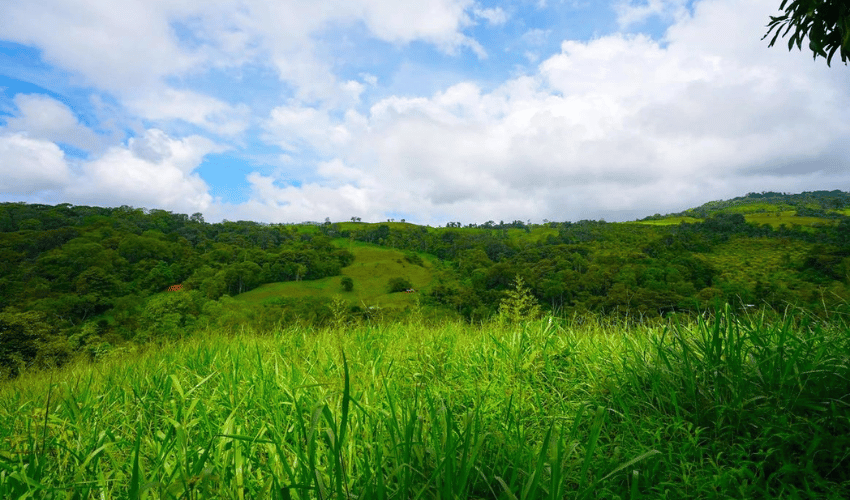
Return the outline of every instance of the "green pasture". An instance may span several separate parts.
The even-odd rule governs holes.
[[[783,210],[781,211],[750,213],[746,214],[745,218],[747,222],[754,223],[761,225],[768,224],[775,228],[778,228],[783,225],[789,228],[796,226],[805,227],[814,227],[832,224],[833,222],[823,218],[813,217],[797,216],[795,210]]]
[[[732,213],[738,213],[746,215],[750,214],[770,212],[784,212],[793,211],[794,207],[790,205],[755,202],[748,202],[748,203],[737,205],[722,209],[721,212]]]
[[[528,231],[523,229],[511,228],[505,230],[509,239],[514,242],[531,243],[535,243],[539,241],[546,241],[549,235],[557,237],[559,233],[557,228],[552,228],[545,226],[534,226]]]
[[[702,219],[695,218],[693,217],[683,216],[681,217],[671,217],[655,220],[649,220],[635,221],[634,223],[640,224],[657,226],[676,225],[683,223],[691,223],[702,222]]]
[[[382,307],[405,308],[415,305],[418,295],[426,291],[433,278],[434,262],[428,257],[422,257],[423,266],[419,266],[408,261],[404,252],[345,239],[337,239],[334,243],[351,251],[355,256],[355,260],[350,266],[343,268],[341,275],[316,280],[265,284],[251,291],[238,295],[235,299],[251,302],[261,302],[276,298],[322,297],[331,298],[340,297],[352,305],[371,307]],[[405,278],[413,284],[416,293],[388,293],[388,281],[393,278]],[[348,293],[343,290],[341,283],[342,277],[350,277],[354,283],[354,289]]]
[[[811,217],[797,216],[795,210],[776,210],[775,207],[766,205],[755,210],[749,210],[752,206],[735,207],[724,210],[726,212],[743,214],[747,222],[761,225],[768,224],[775,228],[778,228],[783,225],[789,228],[797,226],[802,227],[816,227],[834,223],[826,219],[815,217]],[[639,224],[656,226],[677,225],[683,223],[691,223],[702,222],[702,219],[686,216],[677,216],[675,217],[666,217],[662,219],[637,221],[633,222]],[[767,210],[767,208],[773,208],[773,210]]]

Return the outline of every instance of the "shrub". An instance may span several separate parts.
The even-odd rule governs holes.
[[[389,288],[389,293],[403,292],[414,287],[408,279],[404,278],[397,278],[399,277],[390,279],[388,284]]]
[[[421,257],[417,254],[413,252],[405,252],[404,257],[407,262],[417,266],[424,267],[424,263]]]
[[[524,282],[520,276],[516,276],[514,290],[506,290],[506,296],[501,302],[499,306],[499,316],[503,321],[512,322],[526,321],[535,319],[540,316],[541,311],[536,299],[525,285]]]
[[[9,309],[0,313],[0,380],[16,377],[22,370],[29,367],[46,368],[62,365],[72,353],[72,346],[67,339],[52,333],[53,328],[47,321],[46,317],[43,313],[34,311],[20,312]]]
[[[353,279],[350,277],[346,276],[341,279],[341,285],[344,291],[349,292],[353,291],[354,284]]]

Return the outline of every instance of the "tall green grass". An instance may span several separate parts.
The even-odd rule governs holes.
[[[842,325],[817,324],[795,316],[778,323],[730,315],[728,311],[709,321],[664,326],[550,319],[518,324],[401,324],[333,329],[285,328],[265,334],[224,335],[214,332],[175,344],[50,373],[34,373],[0,386],[0,498],[305,498],[434,499],[687,498],[850,498],[849,330]]]

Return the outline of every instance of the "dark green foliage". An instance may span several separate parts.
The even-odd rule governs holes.
[[[338,275],[342,267],[351,264],[354,255],[335,246],[324,236],[300,233],[292,226],[259,224],[245,221],[207,224],[200,213],[191,217],[162,210],[146,210],[129,207],[105,208],[65,205],[56,206],[0,203],[0,311],[11,306],[20,311],[39,311],[43,322],[60,338],[85,338],[80,333],[89,322],[108,319],[104,334],[123,338],[174,337],[191,331],[202,308],[199,300],[217,300],[224,295],[235,295],[269,282],[309,279]],[[169,296],[164,303],[154,295],[164,292],[170,285],[181,284],[198,291],[189,309],[181,305],[186,296]],[[17,363],[27,367],[32,361],[29,344],[17,342],[22,346],[6,353],[4,365]]]
[[[414,265],[420,266],[424,266],[424,263],[421,257],[417,254],[413,252],[405,252],[405,260],[410,263]]]
[[[638,407],[648,406],[688,422],[692,429],[699,429],[706,454],[718,457],[725,468],[742,462],[750,464],[745,487],[750,492],[743,496],[768,498],[795,497],[804,490],[807,498],[826,498],[850,484],[850,422],[846,400],[850,371],[846,358],[849,347],[846,326],[839,324],[823,326],[805,318],[788,316],[784,321],[770,323],[761,318],[752,319],[733,315],[727,307],[709,323],[699,322],[696,337],[675,324],[655,341],[650,353],[632,351],[632,357],[621,362],[630,371],[622,373],[633,382],[620,387],[621,393],[612,396],[622,410],[624,400]]]
[[[796,45],[800,51],[804,38],[809,38],[808,48],[812,51],[814,60],[819,56],[826,58],[828,67],[837,50],[845,65],[850,57],[850,7],[845,0],[791,0],[783,0],[779,10],[785,10],[785,14],[780,16],[770,16],[769,28],[763,39],[767,37],[775,30],[775,34],[768,45],[772,47],[780,36],[785,37],[793,28],[793,32],[788,42],[789,51]]]
[[[138,334],[139,340],[145,341],[150,340],[182,338],[191,332],[196,321],[201,312],[204,301],[202,295],[198,292],[177,292],[175,293],[159,294],[150,298],[145,305],[139,317],[142,327]]]
[[[47,321],[44,314],[36,311],[20,312],[12,310],[0,311],[0,380],[18,375],[19,372],[29,367],[46,368],[62,364],[71,354],[72,348],[65,339],[55,335],[54,330]]]
[[[395,278],[391,278],[388,283],[388,289],[389,293],[403,292],[412,289],[413,285],[408,279],[404,278],[397,277]]]
[[[350,292],[353,290],[354,286],[354,282],[352,278],[347,276],[341,279],[341,285],[344,291],[346,292]]]
[[[816,245],[811,250],[806,257],[802,265],[801,270],[815,282],[820,284],[824,284],[833,281],[839,281],[847,279],[850,274],[850,248],[846,249],[840,249],[833,247],[822,245]]]

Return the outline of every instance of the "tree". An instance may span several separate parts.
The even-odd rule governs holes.
[[[845,0],[792,0],[783,0],[779,9],[786,12],[781,16],[770,16],[771,22],[767,25],[769,29],[762,39],[766,38],[776,30],[769,46],[772,47],[780,36],[785,37],[793,28],[794,32],[788,39],[789,52],[795,44],[800,51],[805,37],[809,37],[809,49],[812,50],[814,60],[819,56],[826,58],[829,67],[836,51],[839,51],[842,60],[846,65],[850,55],[850,4]]]
[[[341,285],[345,292],[350,292],[353,290],[354,284],[353,279],[350,277],[346,276],[341,279]]]
[[[141,318],[145,327],[140,339],[157,338],[180,338],[189,332],[200,312],[200,307],[203,302],[198,292],[187,292],[181,293],[160,294],[150,297],[141,313]]]
[[[0,312],[0,380],[17,376],[23,368],[34,366],[45,368],[61,364],[71,354],[71,348],[66,339],[53,333],[54,329],[47,321],[46,317],[43,313],[34,311],[20,312],[9,309]]]

